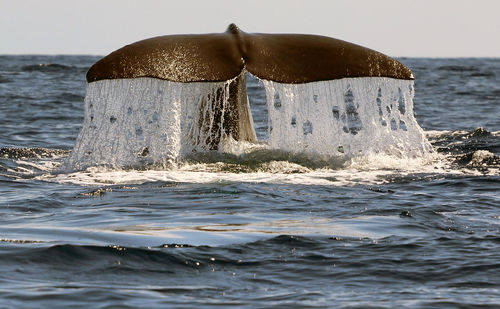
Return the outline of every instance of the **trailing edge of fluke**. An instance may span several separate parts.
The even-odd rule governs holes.
[[[113,52],[100,60],[91,67],[86,76],[88,83],[106,79],[150,77],[177,82],[205,82],[226,81],[235,78],[245,69],[258,78],[283,83],[295,84],[352,77],[386,77],[409,80],[414,79],[412,71],[396,60],[376,51],[354,44],[336,39],[317,35],[295,34],[252,34],[241,31],[235,24],[230,24],[226,32],[218,34],[200,34],[160,36],[144,40],[128,45]]]

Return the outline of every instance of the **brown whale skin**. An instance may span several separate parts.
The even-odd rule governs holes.
[[[378,52],[355,44],[324,36],[300,34],[251,34],[243,32],[236,25],[231,24],[225,33],[215,34],[201,34],[161,36],[140,41],[118,49],[94,64],[87,73],[87,81],[91,82],[106,79],[149,77],[178,82],[204,82],[225,81],[235,78],[245,69],[258,78],[283,83],[295,84],[354,77],[385,77],[410,80],[414,79],[412,72],[398,61]]]

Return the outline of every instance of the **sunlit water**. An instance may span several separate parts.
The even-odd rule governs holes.
[[[500,61],[496,59],[400,59],[415,73],[414,112],[432,146],[433,154],[405,156],[373,150],[360,156],[341,156],[349,151],[387,149],[383,143],[411,128],[410,104],[403,114],[398,102],[408,102],[409,87],[401,99],[396,86],[393,97],[396,103],[389,112],[384,96],[377,108],[378,87],[371,85],[368,92],[346,80],[339,83],[348,99],[340,98],[336,106],[314,89],[289,88],[248,78],[248,92],[259,145],[237,144],[231,153],[204,153],[187,156],[173,166],[149,165],[122,168],[103,166],[69,170],[63,168],[84,121],[85,72],[98,57],[74,56],[1,56],[0,61],[0,191],[0,302],[3,307],[198,307],[207,308],[224,306],[249,308],[290,307],[412,307],[433,308],[471,306],[495,307],[500,301],[499,253],[500,243],[499,183],[500,127]],[[349,149],[346,143],[332,147],[338,156],[323,156],[330,141],[326,132],[324,145],[315,135],[323,115],[336,122],[344,140],[373,140],[365,147]],[[286,109],[290,95],[304,95],[329,113],[319,113],[296,106]],[[364,95],[374,97],[373,112],[351,107],[347,83],[355,100]],[[303,148],[319,150],[303,154],[286,151],[290,141],[299,139]],[[361,131],[372,122],[388,136],[378,139]],[[155,124],[153,111],[130,117],[145,124]],[[138,141],[164,137],[141,127]],[[122,120],[103,117],[109,126]],[[267,127],[269,116],[274,129]]]

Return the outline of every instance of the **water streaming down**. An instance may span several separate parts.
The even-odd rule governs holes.
[[[246,87],[243,71],[240,76],[227,82],[206,82],[182,83],[150,78],[103,80],[88,84],[85,102],[85,120],[73,151],[66,163],[68,169],[82,169],[92,166],[104,165],[114,167],[141,167],[153,165],[157,168],[172,168],[178,162],[195,153],[210,151],[239,154],[234,145],[243,140],[256,141],[250,107],[244,90],[241,107],[235,108],[234,97],[236,92],[233,87]],[[364,77],[296,84],[284,84],[264,80],[268,109],[268,147],[274,150],[320,156],[328,158],[335,157],[347,158],[373,154],[383,154],[401,157],[417,157],[433,151],[413,115],[413,81],[388,78]],[[237,130],[230,127],[232,122],[237,122]]]
[[[149,165],[164,168],[170,168],[179,160],[192,153],[222,148],[224,142],[232,139],[231,120],[236,119],[236,126],[246,126],[245,130],[239,130],[244,137],[255,141],[255,133],[247,99],[239,109],[227,108],[232,102],[228,96],[233,87],[238,87],[238,77],[227,82],[195,83],[181,83],[152,78],[102,80],[88,84],[85,100],[85,113],[83,126],[71,154],[66,163],[66,167],[72,169],[81,169],[91,166],[104,165],[114,167],[137,167]],[[238,119],[246,119],[248,123],[239,123]],[[237,113],[246,117],[237,117],[232,113]]]
[[[426,139],[413,114],[413,81],[388,78],[366,77],[364,78],[348,78],[336,80],[315,82],[304,84],[283,84],[270,81],[264,81],[266,90],[269,115],[269,143],[270,147],[287,151],[309,153],[318,155],[351,157],[360,155],[383,154],[401,157],[412,157],[421,156],[432,151],[432,147]]]

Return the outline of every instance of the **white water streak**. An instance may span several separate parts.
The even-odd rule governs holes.
[[[213,139],[222,140],[224,112],[227,108],[230,81],[215,83],[179,83],[150,78],[139,78],[137,79],[126,79],[104,80],[88,84],[85,100],[85,113],[83,126],[70,156],[65,165],[70,169],[81,169],[93,166],[104,165],[113,167],[154,165],[169,167],[186,154],[196,151],[207,151]],[[221,123],[215,123],[215,112],[221,113]],[[214,104],[218,96],[223,96],[222,104]]]
[[[269,116],[269,143],[272,148],[295,152],[304,152],[314,154],[332,156],[346,156],[350,157],[362,155],[385,154],[400,157],[417,157],[433,151],[413,114],[413,81],[384,78],[346,78],[337,80],[294,85],[265,81]]]

